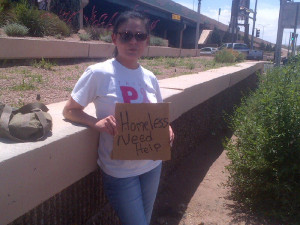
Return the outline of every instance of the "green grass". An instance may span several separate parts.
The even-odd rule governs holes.
[[[16,85],[11,87],[11,90],[18,91],[36,90],[38,89],[34,84],[34,80],[32,79],[26,81],[24,77],[23,76],[22,82],[20,84],[16,84]]]
[[[156,75],[161,75],[163,73],[157,69],[153,69],[152,72]]]
[[[7,75],[2,75],[1,73],[0,78],[1,79],[6,79],[4,80],[9,79]]]
[[[71,93],[73,89],[73,87],[65,87],[64,90]]]
[[[195,63],[193,62],[189,62],[186,66],[188,69],[193,70],[195,67]]]
[[[76,80],[77,78],[77,76],[73,77],[75,76],[68,76],[63,79],[67,81],[73,80]]]

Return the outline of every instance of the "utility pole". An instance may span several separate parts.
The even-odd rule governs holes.
[[[201,4],[201,0],[198,0],[198,11],[197,11],[199,15],[198,14],[196,29],[195,45],[195,49],[198,49],[199,31],[200,21],[200,14]]]
[[[297,33],[296,35],[297,24],[298,26],[297,22],[298,20],[299,4],[297,4],[296,15],[295,21],[294,32],[294,37],[292,41],[292,56],[295,56],[295,51],[296,45],[295,47],[296,43],[296,39]]]
[[[290,47],[291,43],[292,33],[290,32],[289,42],[288,47],[288,52],[287,57],[289,57],[290,53]]]
[[[275,57],[275,65],[278,66],[280,65],[281,59],[281,48],[283,36],[283,32],[284,28],[282,24],[283,9],[285,4],[286,4],[287,0],[280,0],[280,7],[278,23],[277,38],[276,44]]]
[[[244,36],[244,43],[246,43],[249,47],[249,15],[245,17],[244,25],[245,29]]]
[[[230,26],[229,25],[230,32],[232,36],[232,42],[233,44],[236,40],[238,32],[238,14],[239,10],[240,0],[233,0],[232,3],[231,17]]]
[[[253,51],[253,44],[254,36],[255,24],[256,20],[257,8],[257,0],[256,0],[255,4],[255,8],[253,18],[253,24],[252,31],[251,44],[251,48]]]

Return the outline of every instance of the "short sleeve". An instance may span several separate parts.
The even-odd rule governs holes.
[[[160,89],[157,78],[155,77],[154,87],[156,92],[157,103],[163,103],[163,101]]]
[[[97,96],[97,88],[98,84],[96,75],[94,74],[92,68],[88,67],[77,82],[71,94],[71,97],[78,103],[82,106],[84,107],[86,106],[94,100]]]

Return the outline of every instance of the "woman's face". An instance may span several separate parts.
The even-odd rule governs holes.
[[[117,57],[127,60],[137,61],[139,57],[143,55],[144,50],[147,45],[149,40],[149,35],[145,40],[145,34],[147,34],[146,30],[145,25],[142,20],[138,19],[129,19],[128,21],[120,25],[118,29],[118,33],[112,35],[112,40],[118,50],[118,55]]]

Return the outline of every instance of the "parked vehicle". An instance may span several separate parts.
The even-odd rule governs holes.
[[[261,50],[249,50],[248,56],[247,59],[262,60],[263,58],[263,51]]]
[[[226,48],[235,50],[244,54],[247,56],[250,49],[249,48],[246,44],[240,43],[225,43],[219,48],[222,49]]]
[[[218,50],[217,48],[211,47],[205,47],[200,49],[200,54],[207,55],[211,55],[215,54]]]
[[[246,44],[242,43],[225,43],[218,49],[223,49],[225,48],[232,49],[244,54],[246,58],[247,59],[251,59],[262,60],[263,58],[263,51],[259,50],[253,50],[249,49],[249,48]]]

